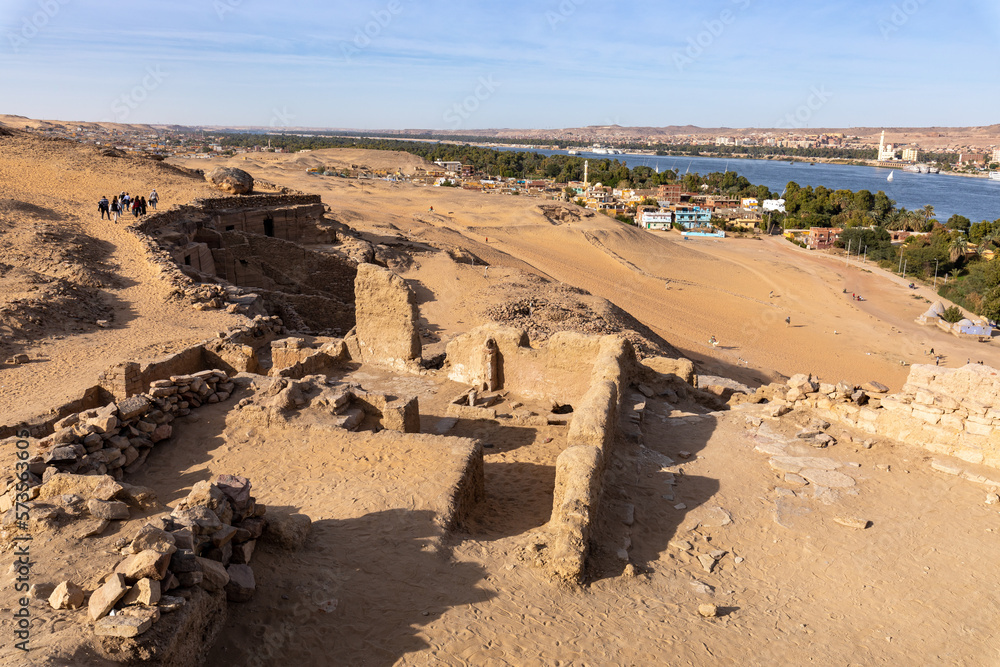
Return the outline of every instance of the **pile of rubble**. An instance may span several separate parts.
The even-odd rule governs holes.
[[[140,469],[154,445],[171,437],[173,430],[171,423],[176,417],[187,415],[194,408],[228,399],[235,386],[223,370],[209,370],[153,382],[148,393],[135,395],[102,407],[71,414],[55,423],[54,433],[38,441],[36,454],[27,461],[27,479],[22,481],[27,487],[30,499],[37,497],[36,488],[53,475],[62,472],[85,474],[110,475],[117,480]],[[13,505],[18,481],[12,472],[0,485],[4,492],[0,497],[0,512],[6,512]]]
[[[257,541],[263,534],[265,506],[257,504],[250,494],[251,484],[247,478],[221,474],[212,482],[203,481],[196,484],[169,517],[145,525],[123,550],[124,557],[90,598],[87,610],[97,636],[134,637],[147,631],[159,619],[160,613],[178,610],[192,597],[192,588],[198,587],[236,602],[249,602],[255,591],[254,575],[249,563]],[[58,586],[50,601],[54,607],[63,600]],[[72,584],[65,582],[60,587],[70,588]]]
[[[869,382],[859,386],[844,381],[834,384],[823,382],[815,375],[797,374],[784,383],[773,383],[757,388],[752,394],[733,393],[730,404],[769,402],[771,415],[776,417],[788,413],[794,408],[806,407],[828,410],[838,403],[852,403],[857,406],[879,407],[882,396],[888,392],[888,387],[877,382]]]

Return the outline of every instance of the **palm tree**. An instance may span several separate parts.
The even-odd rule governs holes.
[[[934,218],[934,207],[931,205],[925,205],[921,211],[923,216],[925,225],[932,219]]]
[[[1000,240],[1000,233],[994,232],[983,237],[976,249],[977,254],[981,257],[989,250],[993,250],[993,245]]]
[[[964,234],[958,233],[952,240],[948,247],[950,260],[953,263],[957,261],[960,257],[964,257],[968,248],[968,244]]]

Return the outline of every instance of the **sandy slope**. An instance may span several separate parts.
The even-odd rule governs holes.
[[[0,206],[0,222],[6,224],[8,245],[0,249],[0,260],[13,266],[25,267],[44,275],[60,275],[65,270],[47,260],[48,247],[29,244],[31,236],[19,233],[43,227],[91,238],[94,244],[89,256],[69,259],[89,268],[101,262],[114,277],[92,295],[108,304],[111,313],[107,330],[96,326],[94,321],[42,321],[29,340],[11,340],[11,331],[3,331],[6,350],[27,353],[34,362],[19,367],[0,366],[0,412],[6,425],[38,414],[65,401],[79,397],[86,388],[94,385],[99,371],[122,361],[150,358],[204,338],[237,322],[238,317],[218,312],[201,312],[165,301],[167,288],[143,257],[144,250],[132,234],[125,233],[123,220],[117,226],[99,218],[96,203],[102,194],[111,197],[124,190],[146,196],[156,187],[163,208],[215,193],[201,179],[181,174],[171,167],[151,161],[104,157],[94,148],[63,141],[39,140],[20,136],[0,137],[0,202],[29,204],[15,208]],[[6,285],[0,302],[7,305],[12,297],[31,292],[33,285]]]
[[[303,158],[277,155],[256,163],[263,178],[322,195],[337,219],[380,240],[422,240],[437,246],[463,246],[491,264],[528,270],[587,290],[618,305],[693,358],[704,363],[703,372],[734,376],[752,382],[809,371],[827,380],[862,382],[877,379],[897,389],[905,380],[909,363],[926,363],[929,348],[943,354],[944,365],[962,365],[970,358],[1000,366],[1000,355],[995,346],[961,341],[936,329],[921,327],[913,322],[930,304],[874,267],[847,266],[825,253],[803,251],[780,238],[683,241],[678,233],[649,233],[597,216],[557,225],[537,208],[544,200],[481,194],[458,190],[308,176],[293,162]],[[361,165],[387,160],[377,152],[351,151],[342,158]],[[454,297],[437,294],[439,311]],[[864,303],[851,300],[851,291],[865,295]],[[717,349],[708,344],[712,334],[721,342]],[[928,289],[920,292],[925,298],[936,298]],[[331,149],[306,155],[337,154]],[[228,161],[239,167],[240,158]]]

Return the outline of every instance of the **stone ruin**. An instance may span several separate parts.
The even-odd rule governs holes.
[[[293,550],[308,541],[310,521],[302,515],[274,516],[251,495],[251,480],[233,474],[198,482],[171,512],[142,517],[160,507],[150,490],[127,483],[128,476],[141,470],[153,448],[169,447],[178,436],[173,422],[207,405],[227,405],[236,427],[260,426],[298,438],[339,444],[349,450],[375,438],[402,447],[443,453],[445,464],[436,473],[448,490],[435,501],[436,520],[446,531],[460,528],[484,495],[483,442],[422,432],[418,398],[364,388],[348,374],[362,365],[412,377],[439,376],[467,387],[447,405],[450,416],[489,424],[501,418],[495,406],[508,392],[550,403],[553,409],[547,416],[512,406],[511,424],[567,424],[565,448],[556,460],[551,514],[538,539],[545,543],[544,568],[554,580],[576,585],[584,580],[594,538],[594,523],[608,502],[605,486],[611,458],[626,441],[639,442],[644,404],[633,397],[689,399],[715,410],[741,402],[769,402],[772,417],[799,407],[858,428],[972,462],[999,466],[1000,384],[995,370],[977,365],[955,370],[915,365],[903,391],[891,396],[883,385],[827,384],[805,374],[743,394],[725,386],[699,386],[690,361],[658,357],[640,360],[624,337],[557,333],[541,346],[533,345],[524,331],[497,325],[482,326],[449,342],[441,371],[429,370],[423,363],[414,296],[404,280],[382,267],[360,262],[340,277],[352,288],[338,299],[350,311],[344,336],[288,336],[287,321],[259,313],[247,325],[164,358],[120,364],[108,370],[80,398],[30,422],[0,428],[7,445],[27,434],[34,442],[23,473],[9,472],[0,486],[1,542],[10,545],[15,537],[70,530],[81,542],[103,535],[113,521],[129,525],[131,536],[115,542],[118,555],[95,584],[69,578],[36,587],[31,596],[55,609],[75,609],[92,630],[83,637],[105,658],[120,662],[140,660],[189,665],[203,659],[233,605],[252,599],[256,584],[251,562],[258,539],[266,539]],[[215,222],[163,224],[162,242],[187,229],[170,255],[197,247],[226,267],[232,249],[216,226],[237,214],[209,206],[198,211],[223,211]],[[15,502],[30,508],[31,521],[18,523]],[[220,283],[221,292],[239,300],[249,294]],[[263,308],[253,294],[237,308]],[[259,215],[243,212],[243,225],[257,225]],[[300,212],[290,210],[284,220],[293,227]],[[835,445],[817,432],[814,446]]]

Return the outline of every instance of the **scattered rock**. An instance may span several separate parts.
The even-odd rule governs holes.
[[[872,523],[867,520],[854,517],[835,517],[834,521],[841,525],[856,529],[865,529]]]
[[[689,551],[693,549],[693,546],[689,541],[673,540],[668,543],[670,547],[684,551]]]
[[[889,388],[885,385],[876,381],[871,381],[861,385],[861,389],[867,392],[872,393],[878,393],[883,394],[888,392]]]
[[[87,506],[90,513],[95,519],[112,520],[127,520],[130,515],[128,506],[124,502],[118,501],[104,501],[93,498],[87,502]]]
[[[75,609],[79,608],[83,605],[85,598],[85,593],[81,588],[71,581],[62,581],[54,590],[48,599],[49,603],[53,609]]]
[[[703,568],[705,572],[710,573],[712,572],[717,561],[717,559],[710,555],[706,554],[701,554],[697,556],[697,557]]]
[[[1000,494],[994,493],[987,493],[985,503],[988,505],[992,505],[1000,503]]]
[[[698,608],[698,613],[703,617],[708,618],[712,618],[718,616],[718,609],[716,605],[712,604],[701,604]]]
[[[803,477],[799,475],[794,473],[789,472],[784,475],[783,479],[787,483],[803,486],[808,485],[809,482]]]

